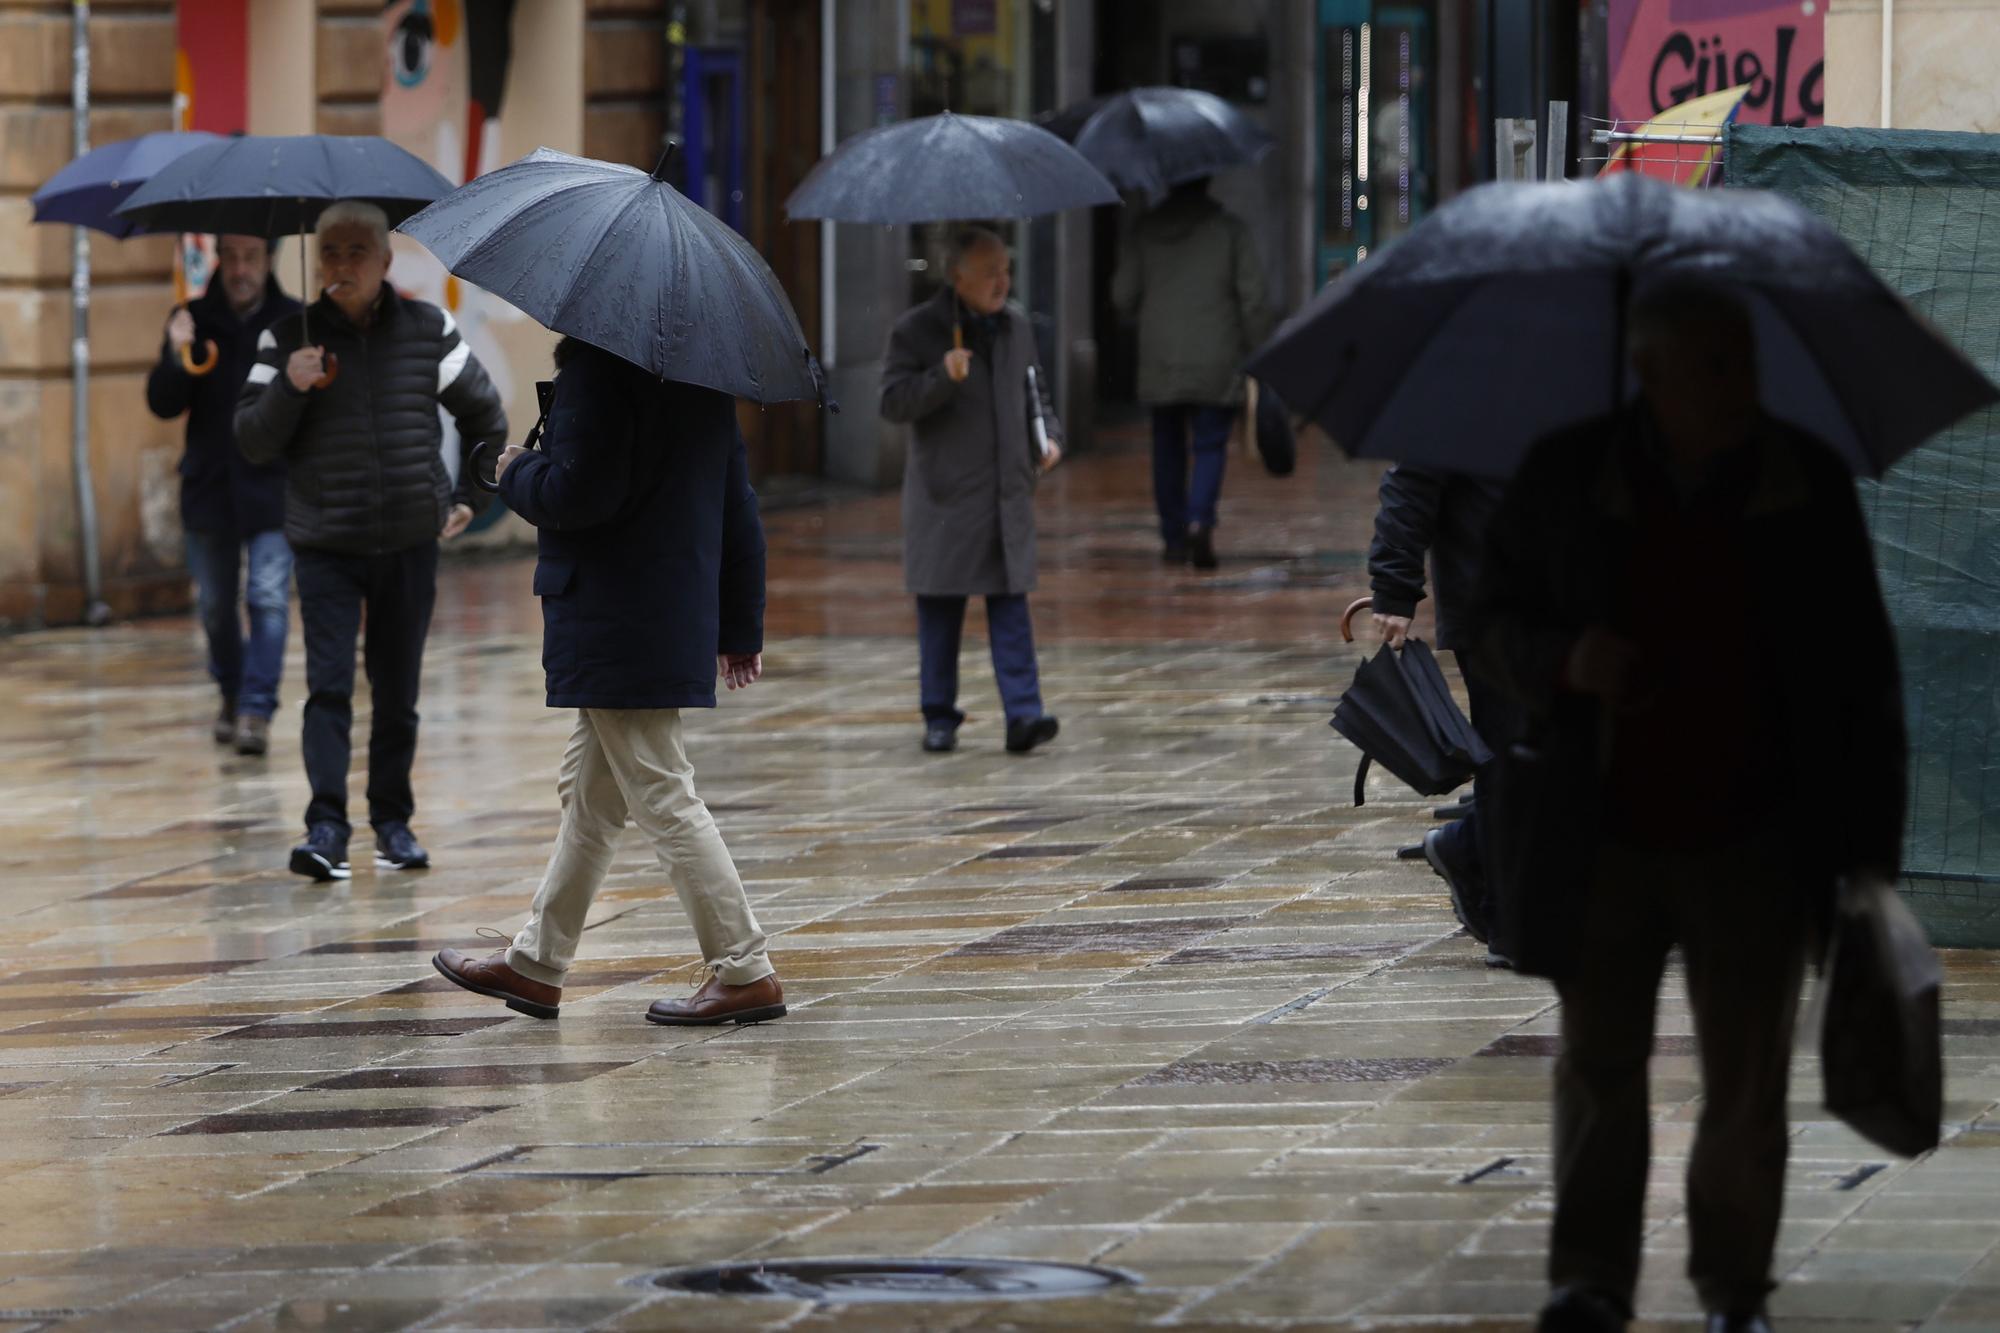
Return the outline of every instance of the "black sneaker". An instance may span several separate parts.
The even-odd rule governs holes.
[[[1451,865],[1445,852],[1446,828],[1436,828],[1428,831],[1422,843],[1424,858],[1437,875],[1447,883],[1452,909],[1456,918],[1474,940],[1483,945],[1489,941],[1482,899],[1477,893],[1470,870]]]
[[[1215,570],[1219,563],[1214,549],[1212,528],[1197,526],[1190,528],[1188,540],[1189,561],[1193,568],[1200,570]]]
[[[212,736],[217,744],[228,745],[234,742],[236,735],[236,701],[228,696],[224,696],[221,701],[219,711],[212,724]]]
[[[1044,715],[1030,720],[1010,720],[1007,725],[1005,749],[1013,753],[1026,753],[1040,744],[1053,739],[1058,734],[1059,726],[1056,717]]]
[[[1631,1316],[1629,1309],[1615,1296],[1583,1286],[1564,1286],[1556,1290],[1542,1309],[1536,1327],[1539,1333],[1624,1333]]]
[[[351,874],[348,858],[347,841],[335,824],[322,822],[310,827],[306,841],[292,850],[289,865],[292,872],[321,882],[348,879]]]
[[[956,726],[946,721],[934,721],[926,724],[922,745],[924,751],[934,753],[943,753],[953,751],[956,746]]]
[[[375,827],[375,865],[377,869],[392,869],[411,870],[428,868],[430,864],[428,854],[416,840],[407,825],[400,823],[388,823]]]

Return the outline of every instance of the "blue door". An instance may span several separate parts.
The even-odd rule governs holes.
[[[741,232],[743,217],[743,86],[741,53],[729,48],[689,48],[684,55],[682,86],[686,195]]]

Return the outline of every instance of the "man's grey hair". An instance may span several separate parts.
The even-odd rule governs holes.
[[[1675,277],[1641,288],[1632,299],[1626,318],[1626,336],[1629,355],[1637,355],[1672,340],[1689,338],[1718,343],[1726,339],[1754,348],[1754,325],[1749,311],[1739,296],[1724,286],[1695,277]]]
[[[1007,243],[1001,235],[988,228],[977,226],[966,226],[954,232],[948,246],[944,273],[948,280],[957,273],[962,264],[979,252],[989,247],[997,247],[1003,251],[1008,249]]]
[[[315,237],[322,237],[333,228],[360,226],[368,228],[382,247],[387,250],[389,243],[389,226],[386,213],[377,205],[362,200],[346,199],[335,202],[319,215],[315,228]]]

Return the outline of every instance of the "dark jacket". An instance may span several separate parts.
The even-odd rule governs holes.
[[[1850,477],[1832,451],[1783,425],[1766,423],[1735,532],[1754,582],[1713,590],[1716,598],[1748,599],[1742,642],[1714,642],[1713,651],[1743,662],[1757,695],[1777,711],[1767,726],[1780,779],[1766,791],[1768,826],[1793,830],[1807,885],[1824,895],[1839,873],[1863,867],[1894,873],[1900,862],[1905,793],[1905,729],[1894,638],[1876,581],[1872,548]],[[1594,700],[1565,691],[1561,680],[1570,649],[1586,627],[1630,619],[1616,602],[1633,564],[1637,505],[1632,456],[1642,424],[1629,417],[1568,430],[1537,446],[1509,487],[1489,532],[1482,588],[1469,629],[1480,669],[1522,707],[1527,735],[1542,734],[1549,752],[1609,757],[1616,750],[1616,722]],[[1740,738],[1717,734],[1712,753],[1717,770],[1746,761]],[[1588,862],[1587,848],[1569,853]]]
[[[953,344],[953,326],[962,317],[950,288],[904,314],[891,330],[881,382],[880,415],[889,422],[914,426],[901,492],[906,587],[916,595],[1022,594],[1033,590],[1036,579],[1035,489],[1040,475],[1038,449],[1030,430],[1027,368],[1037,360],[1033,332],[1025,315],[1011,303],[1000,312],[991,338],[968,312],[962,316],[967,346],[975,352],[966,380],[952,382],[941,363]],[[1061,443],[1061,429],[1054,412],[1046,373],[1038,367],[1043,419],[1052,442]]]
[[[163,336],[160,358],[147,377],[148,409],[164,420],[188,413],[185,449],[179,466],[181,517],[185,530],[241,539],[283,528],[285,475],[282,464],[253,464],[235,446],[233,421],[237,397],[256,360],[258,335],[277,321],[300,310],[299,302],[284,293],[274,277],[267,279],[263,304],[245,321],[237,319],[217,277],[203,295],[187,305],[195,326],[194,356],[203,357],[205,341],[215,343],[217,363],[207,375],[191,376]]]
[[[1374,613],[1410,618],[1426,594],[1426,556],[1434,579],[1438,648],[1464,648],[1463,621],[1476,593],[1487,528],[1503,490],[1500,483],[1395,464],[1384,473],[1380,485],[1378,510],[1368,560]]]
[[[1271,321],[1264,273],[1247,224],[1204,195],[1176,194],[1146,214],[1122,240],[1111,296],[1120,316],[1138,323],[1137,397],[1146,404],[1233,404],[1241,401],[1241,364],[1268,337]]]
[[[309,310],[312,341],[338,356],[337,375],[327,387],[299,393],[284,374],[285,362],[303,341],[301,316],[280,320],[260,336],[258,357],[238,400],[235,421],[237,447],[253,462],[284,460],[288,467],[284,527],[292,546],[358,554],[391,553],[436,540],[454,502],[482,510],[487,502],[461,464],[455,489],[442,455],[441,405],[457,420],[462,456],[482,441],[505,442],[508,425],[499,395],[446,310],[401,296],[385,284],[375,318],[363,333],[328,298],[315,301]]]
[[[558,375],[541,451],[518,458],[501,479],[501,497],[510,508],[540,530],[533,591],[542,598],[547,705],[565,708],[679,708],[715,706],[716,655],[761,652],[765,595],[765,541],[731,398],[714,390],[661,380],[601,350],[572,343]]]

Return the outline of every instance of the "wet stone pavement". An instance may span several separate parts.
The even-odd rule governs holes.
[[[1146,510],[1144,458],[1128,447],[1066,466],[1043,501],[1044,588],[1035,601],[1046,694],[1065,729],[1045,752],[1009,758],[979,643],[967,644],[965,744],[948,757],[919,753],[910,611],[898,589],[893,496],[775,513],[768,680],[691,723],[690,749],[781,965],[792,1015],[751,1029],[669,1030],[640,1021],[649,1000],[685,987],[692,940],[649,852],[631,835],[595,909],[559,1022],[522,1018],[434,977],[429,953],[520,922],[558,820],[552,782],[568,721],[541,706],[537,617],[522,559],[447,565],[426,675],[417,825],[437,868],[318,887],[283,871],[305,795],[296,742],[297,638],[271,758],[238,760],[205,739],[211,701],[187,619],[0,640],[0,880],[10,927],[0,945],[0,1330],[559,1329],[1519,1328],[1536,1306],[1549,1198],[1547,1086],[1557,1021],[1546,986],[1487,970],[1427,870],[1392,858],[1427,826],[1428,806],[1381,779],[1364,810],[1346,803],[1354,757],[1324,725],[1357,651],[1339,644],[1333,620],[1359,586],[1374,473],[1314,455],[1283,483],[1234,467],[1217,577],[1159,568]],[[1923,1162],[1892,1162],[1819,1110],[1814,1057],[1797,1059],[1781,1327],[2000,1329],[2000,968],[1985,954],[1949,958],[1947,1145]],[[679,1265],[774,1257],[928,1255],[1092,1261],[1138,1279],[1098,1295],[1041,1301],[839,1306],[667,1293],[646,1279]],[[1658,1125],[1642,1305],[1658,1328],[1692,1321],[1678,1178],[1698,1104],[1688,1015],[1670,989],[1653,1076]]]

